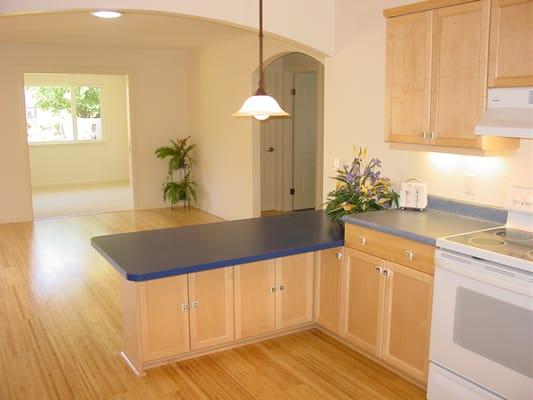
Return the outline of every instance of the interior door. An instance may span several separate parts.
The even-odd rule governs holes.
[[[233,284],[233,267],[228,267],[188,274],[189,286],[190,312],[190,335],[191,349],[195,350],[228,342],[234,340],[234,307]]]
[[[349,342],[372,355],[381,356],[381,345],[384,287],[382,272],[384,262],[380,259],[345,247],[344,260],[344,287],[342,335]]]
[[[482,138],[475,135],[475,126],[484,110],[487,86],[487,69],[489,22],[489,0],[481,0],[453,6],[440,8],[433,12],[433,42],[431,120],[430,124],[434,137],[433,144],[444,146],[480,148],[482,144]]]
[[[246,264],[234,267],[235,293],[235,335],[236,339],[240,339],[268,333],[275,330],[275,311],[276,293],[275,260],[267,260]]]
[[[261,211],[283,210],[282,202],[283,156],[283,132],[286,119],[282,118],[269,118],[261,123],[261,133],[260,137],[261,143]],[[270,71],[265,73],[265,82],[270,94],[277,99],[281,99],[283,83],[283,74],[279,71]]]
[[[293,130],[294,143],[293,148],[293,185],[294,191],[293,206],[293,210],[309,209],[315,207],[316,182],[316,155],[317,117],[317,76],[316,72],[296,72],[294,75],[294,84],[295,92],[294,97]]]

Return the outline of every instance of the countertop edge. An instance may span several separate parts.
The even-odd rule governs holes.
[[[92,247],[100,254],[125,278],[130,281],[139,282],[197,272],[238,265],[282,257],[344,246],[344,239],[337,240],[305,246],[280,250],[272,252],[256,255],[233,259],[220,260],[205,264],[200,264],[143,274],[136,274],[128,273],[122,268],[98,246],[92,237],[91,242]]]

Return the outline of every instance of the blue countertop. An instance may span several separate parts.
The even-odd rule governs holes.
[[[349,215],[342,219],[347,223],[358,225],[386,233],[402,237],[435,246],[438,238],[501,226],[502,223],[481,219],[433,209],[426,209],[425,211],[392,209]]]
[[[130,281],[143,281],[263,260],[336,247],[344,246],[344,228],[339,224],[330,222],[322,211],[305,211],[283,215],[155,230],[95,237],[91,239],[92,246],[110,262],[118,272]]]

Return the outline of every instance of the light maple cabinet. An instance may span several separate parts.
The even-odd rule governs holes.
[[[386,141],[396,145],[415,145],[415,149],[489,155],[516,149],[519,144],[519,139],[479,136],[475,135],[475,126],[484,111],[486,102],[490,20],[490,0],[458,2],[424,2],[385,11],[387,17],[387,28],[385,130]]]
[[[190,309],[190,341],[192,351],[229,342],[234,340],[234,312],[233,273],[233,267],[227,267],[195,273],[188,274]]]
[[[340,335],[341,325],[341,294],[343,278],[342,264],[343,262],[343,248],[333,248],[331,249],[323,250],[316,253],[315,274],[315,320],[318,325],[336,334]]]
[[[304,253],[276,259],[276,280],[277,284],[276,297],[276,329],[282,329],[306,323],[312,321],[313,317],[314,271],[314,253]]]
[[[533,86],[533,0],[492,0],[489,57],[489,87],[500,87]]]
[[[394,17],[387,20],[387,42],[386,81],[387,87],[385,103],[386,136],[390,142],[421,144],[426,142],[426,133],[429,129],[430,101],[431,55],[431,31],[432,13],[428,11]]]
[[[383,266],[383,260],[348,248],[345,250],[344,265],[344,281],[345,287],[344,292],[343,319],[341,336],[354,345],[367,353],[379,357],[381,353],[381,343],[383,318],[384,284],[381,273]]]
[[[268,333],[274,331],[276,327],[276,264],[275,260],[267,260],[236,266],[234,268],[235,302],[235,339],[241,339]]]
[[[186,275],[172,277],[142,282],[139,287],[139,303],[142,341],[143,360],[155,360],[190,351],[189,336],[188,290]]]
[[[429,339],[433,288],[434,248],[425,244],[393,236],[358,226],[347,224],[345,234],[345,246],[343,268],[343,276],[341,337],[356,348],[382,361],[387,365],[422,384],[426,384],[429,361]]]
[[[392,263],[386,263],[383,276],[385,281],[383,322],[382,355],[383,360],[418,380],[424,382],[426,381],[428,372],[430,324],[433,287],[433,277],[429,275]]]

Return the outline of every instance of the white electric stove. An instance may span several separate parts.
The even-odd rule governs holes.
[[[437,250],[430,350],[430,368],[428,386],[428,400],[449,400],[506,399],[533,400],[533,188],[516,186],[511,188],[506,204],[509,213],[506,225],[501,227],[452,236],[437,240]]]

